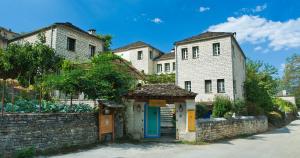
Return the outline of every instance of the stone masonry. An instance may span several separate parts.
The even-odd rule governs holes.
[[[247,135],[259,133],[267,131],[268,127],[268,122],[267,117],[263,116],[254,117],[252,116],[247,116],[249,117],[235,118],[227,120],[222,118],[218,119],[201,119],[197,121],[196,132],[196,141],[200,142],[202,141],[209,142],[213,141],[227,138],[231,138],[243,135]]]
[[[4,116],[0,116],[0,155],[4,155],[15,152],[15,151],[31,147],[34,147],[37,151],[54,150],[63,148],[67,147],[88,145],[96,143],[98,140],[98,136],[97,115],[93,113],[79,113],[75,114],[58,113],[54,114],[5,114]]]

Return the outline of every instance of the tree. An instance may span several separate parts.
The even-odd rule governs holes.
[[[293,54],[292,56],[286,59],[286,63],[284,71],[283,82],[284,88],[286,88],[290,93],[296,97],[296,103],[299,108],[300,104],[300,55],[298,54]]]
[[[272,101],[272,97],[274,97],[277,91],[278,85],[278,78],[276,77],[277,73],[277,69],[273,66],[264,63],[260,61],[256,61],[248,60],[247,62],[246,69],[247,67],[246,74],[245,89],[246,93],[245,97],[247,102],[255,105],[258,106],[266,111],[268,111],[272,110],[273,106]]]
[[[171,74],[161,74],[159,75],[155,74],[151,75],[147,75],[146,80],[146,82],[151,84],[160,83],[174,83],[175,85],[175,74],[173,73]]]
[[[111,49],[112,40],[112,36],[110,35],[102,35],[100,34],[96,36],[104,42],[104,47],[103,48],[104,52],[110,51]]]

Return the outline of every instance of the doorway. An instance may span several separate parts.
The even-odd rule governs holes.
[[[144,125],[144,137],[147,138],[159,138],[160,136],[160,107],[154,106],[150,106],[147,104],[145,104],[144,117],[145,118]]]

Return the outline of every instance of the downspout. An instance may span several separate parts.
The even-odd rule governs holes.
[[[177,51],[177,47],[175,44],[175,53],[174,51],[175,55],[175,73],[176,71],[175,78],[175,82],[178,87],[178,64]]]

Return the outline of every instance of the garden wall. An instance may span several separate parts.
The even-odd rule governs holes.
[[[196,141],[201,142],[199,141],[204,141],[209,142],[226,138],[230,138],[243,135],[247,135],[264,132],[268,129],[268,122],[267,117],[263,116],[256,117],[249,116],[245,117],[228,119],[229,120],[221,118],[217,119],[201,119],[197,120],[196,133]]]
[[[98,141],[98,136],[97,115],[93,113],[56,113],[54,114],[6,114],[2,116],[0,114],[0,154],[4,155],[26,148],[30,147],[34,147],[38,151],[52,150],[69,147],[76,146],[81,146],[93,144]]]

